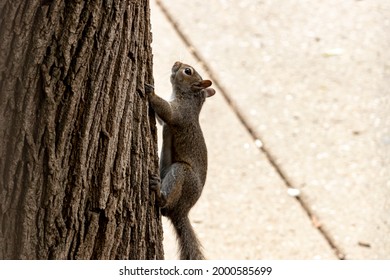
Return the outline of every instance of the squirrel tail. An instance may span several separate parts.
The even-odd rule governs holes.
[[[188,215],[182,215],[179,217],[174,217],[176,218],[171,220],[176,232],[179,244],[180,259],[185,260],[204,260],[205,258],[202,252],[201,248],[201,244],[197,237],[189,220]]]

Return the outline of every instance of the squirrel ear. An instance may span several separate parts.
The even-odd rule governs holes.
[[[210,97],[214,95],[216,93],[214,89],[212,88],[208,88],[204,89],[204,90],[206,94],[206,97]]]

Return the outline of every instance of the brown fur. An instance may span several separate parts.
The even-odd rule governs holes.
[[[168,102],[154,94],[153,86],[146,85],[146,91],[149,96],[150,104],[163,123],[163,144],[160,161],[160,178],[154,175],[150,178],[151,186],[156,192],[159,199],[162,214],[170,219],[175,229],[178,239],[181,259],[204,259],[201,249],[201,245],[190,223],[188,216],[190,209],[195,205],[201,194],[206,180],[207,170],[207,149],[199,122],[199,114],[206,98],[215,94],[215,90],[209,87],[213,83],[208,80],[203,80],[199,74],[190,66],[176,61],[172,68],[171,82],[173,89],[172,101]]]

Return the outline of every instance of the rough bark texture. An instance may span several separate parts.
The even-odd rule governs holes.
[[[148,171],[157,169],[155,118],[149,118],[148,104],[144,93],[144,82],[152,82],[152,65],[149,0],[75,1],[14,0],[0,2],[0,247],[0,259],[159,259],[163,257],[162,240],[162,231],[159,213],[155,206],[154,199],[148,188]]]

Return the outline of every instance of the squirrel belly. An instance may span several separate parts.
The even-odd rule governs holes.
[[[207,149],[203,135],[199,124],[194,123],[190,125],[172,127],[166,124],[163,126],[163,141],[160,164],[160,173],[163,180],[164,175],[171,164],[178,162],[187,163],[198,177],[201,185],[203,186],[206,180],[208,163],[207,156]]]

